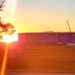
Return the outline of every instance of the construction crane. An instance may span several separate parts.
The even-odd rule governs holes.
[[[66,20],[69,30],[71,33],[71,28],[69,24],[68,20]]]
[[[70,33],[72,33],[71,27],[70,26],[68,20],[66,20]],[[73,43],[75,43],[75,41],[73,35],[72,36]]]

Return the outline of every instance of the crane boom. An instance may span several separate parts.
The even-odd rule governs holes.
[[[71,28],[69,24],[68,20],[66,20],[69,30],[71,33]]]

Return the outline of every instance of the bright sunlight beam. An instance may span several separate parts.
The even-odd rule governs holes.
[[[14,15],[16,7],[16,0],[12,0],[12,5],[11,12],[10,19],[13,23],[14,17]]]

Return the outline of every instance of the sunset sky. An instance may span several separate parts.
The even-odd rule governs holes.
[[[71,27],[71,29],[74,33],[75,31],[75,0],[6,0],[5,6],[2,12],[0,12],[0,15],[5,23],[7,22],[11,22],[15,27],[18,33],[27,32],[42,32],[49,31],[62,32],[66,32],[64,31],[68,32],[69,30],[68,26],[66,22],[66,20],[68,20]]]

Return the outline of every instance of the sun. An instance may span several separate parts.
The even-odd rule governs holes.
[[[3,37],[2,42],[10,43],[18,41],[18,34],[16,32],[10,35],[8,34],[3,34]]]
[[[3,41],[7,43],[11,43],[12,41],[11,37],[9,35],[5,34],[3,37]]]
[[[2,42],[9,43],[18,41],[18,34],[15,29],[15,28],[11,23],[7,23],[5,24],[1,22],[0,23],[0,42]]]

